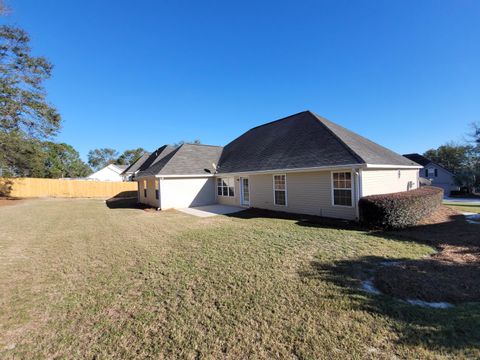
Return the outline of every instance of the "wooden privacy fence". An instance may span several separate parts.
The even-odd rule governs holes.
[[[80,198],[103,198],[119,196],[135,196],[137,189],[137,182],[106,182],[98,181],[76,180],[45,179],[37,178],[0,178],[0,195],[15,197],[57,197]]]

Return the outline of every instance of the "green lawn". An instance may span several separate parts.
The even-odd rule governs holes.
[[[370,295],[359,290],[359,279],[368,275],[369,259],[402,258],[418,258],[431,253],[433,249],[415,242],[362,232],[283,219],[226,217],[196,218],[173,211],[153,213],[135,209],[110,209],[100,200],[52,200],[29,200],[12,206],[0,207],[0,358],[206,358],[250,358],[254,359],[291,358],[313,359],[328,358],[417,358],[480,357],[480,305],[465,305],[445,310],[428,309],[411,306],[387,296]]]
[[[444,204],[457,210],[461,212],[465,212],[480,213],[480,205],[477,204],[467,203],[454,202],[444,201]]]

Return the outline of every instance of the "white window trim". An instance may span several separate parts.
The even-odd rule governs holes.
[[[235,198],[236,191],[235,186],[235,178],[233,177],[217,177],[216,180],[216,192],[217,196],[227,197],[231,198]],[[224,179],[225,180],[228,180],[226,181],[227,185],[227,195],[223,195],[223,185],[221,186],[222,188],[222,193],[220,196],[218,193],[219,184],[218,186],[218,181],[219,179],[222,183]],[[229,188],[231,185],[233,188],[233,195],[230,195]],[[230,186],[230,182],[231,180],[231,184]]]
[[[154,179],[155,183],[155,196],[156,200],[160,200],[160,179]]]
[[[272,177],[272,185],[273,191],[272,189],[273,198],[273,202],[275,206],[287,207],[288,205],[288,195],[287,178],[286,174],[273,174]],[[275,176],[284,176],[285,180],[285,190],[284,188],[285,194],[285,204],[277,204],[275,198],[275,191],[282,191],[281,189],[277,190],[275,187]]]
[[[349,208],[353,208],[354,206],[354,186],[353,188],[354,180],[354,175],[352,171],[332,171],[331,174],[331,200],[332,206],[337,207]],[[334,191],[336,188],[334,188],[334,176],[332,176],[336,173],[350,173],[351,175],[351,188],[341,188],[343,189],[337,188],[338,191],[339,190],[351,190],[351,205],[339,205],[335,204],[334,199]]]
[[[238,178],[239,186],[239,202],[241,206],[250,207],[251,203],[251,196],[250,185],[250,181],[249,177],[240,177]],[[242,178],[243,179],[247,179],[248,181],[248,186],[249,200],[248,204],[242,204],[243,190]]]

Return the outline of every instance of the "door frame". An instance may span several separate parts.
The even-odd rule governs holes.
[[[240,177],[239,182],[240,180],[240,205],[243,206],[250,206],[250,199],[251,195],[250,188],[250,182],[248,177]],[[244,185],[243,181],[246,180],[248,181],[248,186],[247,184],[248,190],[248,192],[249,198],[247,203],[244,199]]]

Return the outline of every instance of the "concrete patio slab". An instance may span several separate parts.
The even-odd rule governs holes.
[[[233,206],[221,205],[209,205],[205,206],[194,207],[179,209],[177,210],[187,214],[192,215],[199,217],[210,217],[220,215],[224,215],[241,211],[245,210],[245,208]]]

